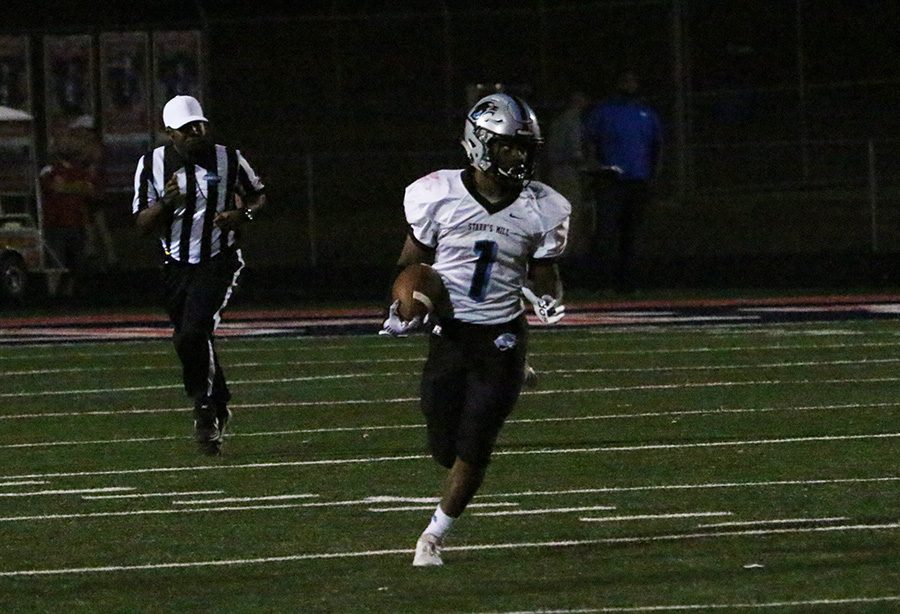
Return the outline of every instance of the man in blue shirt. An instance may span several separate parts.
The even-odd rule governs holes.
[[[638,98],[639,79],[633,70],[624,70],[618,74],[615,85],[615,93],[595,107],[588,115],[585,125],[585,135],[589,143],[593,145],[600,167],[596,191],[598,233],[596,249],[601,258],[600,264],[605,283],[612,283],[617,290],[628,292],[635,290],[633,263],[636,233],[646,208],[652,197],[652,188],[659,171],[662,148],[662,133],[658,114]]]

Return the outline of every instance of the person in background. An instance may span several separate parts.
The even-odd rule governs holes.
[[[92,116],[85,115],[75,120],[70,126],[72,137],[77,147],[79,163],[87,169],[89,177],[95,188],[87,200],[87,218],[85,244],[85,256],[87,268],[93,272],[102,274],[117,265],[118,259],[107,221],[105,208],[107,204],[105,193],[106,184],[103,160],[103,145]]]
[[[98,188],[89,168],[84,162],[78,138],[74,132],[70,129],[56,137],[50,162],[41,169],[39,176],[43,228],[49,265],[67,270],[62,275],[56,292],[59,296],[71,298],[80,292],[80,285],[83,278],[86,235],[89,219],[89,201],[97,196]]]
[[[590,251],[590,243],[594,230],[593,204],[586,201],[583,186],[588,159],[584,136],[584,115],[591,101],[584,92],[576,90],[569,94],[565,109],[551,122],[548,134],[546,147],[547,161],[549,165],[549,182],[557,190],[566,197],[572,206],[572,213],[565,259],[573,262],[579,270]]]
[[[654,186],[660,171],[663,140],[660,120],[657,112],[638,97],[640,82],[634,70],[627,69],[618,73],[615,82],[615,93],[590,111],[585,123],[585,136],[594,148],[599,166],[596,189],[596,207],[598,231],[594,247],[600,259],[598,266],[603,274],[601,283],[610,284],[620,292],[633,292],[636,288],[634,263],[636,236],[646,210],[652,199]]]

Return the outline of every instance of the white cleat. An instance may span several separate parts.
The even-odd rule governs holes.
[[[423,533],[417,541],[413,563],[413,566],[437,566],[444,565],[441,556],[442,542],[442,538],[428,533]]]

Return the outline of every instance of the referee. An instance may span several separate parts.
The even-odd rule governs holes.
[[[265,203],[264,185],[238,150],[213,142],[209,124],[198,101],[190,96],[175,96],[163,107],[163,120],[170,143],[157,147],[140,158],[135,175],[135,190],[132,208],[138,228],[145,234],[158,234],[164,252],[163,277],[165,306],[174,328],[173,342],[182,366],[184,390],[194,402],[194,437],[202,452],[212,455],[219,454],[230,412],[227,406],[230,395],[214,346],[214,331],[235,288],[244,264],[238,244],[238,236],[243,227],[251,223]]]

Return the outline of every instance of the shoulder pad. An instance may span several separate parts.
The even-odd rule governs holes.
[[[451,194],[452,188],[450,171],[435,171],[415,181],[406,188],[406,196],[408,201],[427,202],[434,202],[442,200]]]

